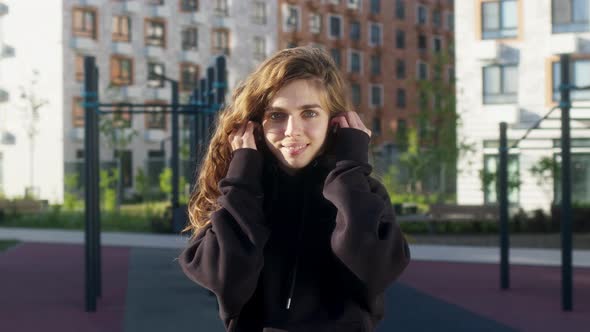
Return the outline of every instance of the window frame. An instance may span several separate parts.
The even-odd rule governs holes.
[[[99,18],[98,13],[98,9],[94,7],[86,6],[85,7],[75,6],[72,10],[72,32],[74,37],[82,37],[89,38],[94,40],[98,40],[98,22]],[[82,16],[82,27],[77,26],[77,14]],[[92,14],[92,22],[89,24],[93,25],[89,28],[86,15],[86,14]]]
[[[556,60],[551,61],[550,75],[551,81],[551,102],[558,102],[560,99],[560,91],[556,81],[558,78],[560,82],[562,77],[556,77],[556,68],[560,68],[560,62],[558,57]],[[575,67],[576,63],[581,62],[586,62],[590,64],[590,56],[584,55],[585,56],[575,57],[570,59],[570,80],[572,84],[577,86],[579,84],[576,82]],[[585,102],[590,101],[590,90],[574,90],[570,92],[570,97],[572,102]],[[585,95],[589,95],[586,98]]]
[[[482,67],[482,104],[486,105],[507,104],[515,104],[518,99],[518,83],[517,86],[517,91],[514,93],[509,93],[505,91],[504,83],[505,77],[504,78],[506,68],[516,68],[517,72],[516,76],[518,79],[518,64],[491,64]],[[491,69],[493,68],[500,68],[500,80],[499,78],[500,85],[499,90],[501,91],[497,94],[486,93],[485,83],[486,77],[486,69]]]
[[[552,33],[555,34],[562,33],[585,32],[590,32],[590,13],[586,21],[576,21],[574,17],[575,7],[573,2],[576,0],[563,0],[565,1],[569,1],[570,5],[570,18],[569,22],[565,23],[556,23],[556,9],[555,0],[551,0],[551,15]],[[590,0],[585,0],[588,6],[590,7]]]
[[[369,84],[369,96],[370,94],[369,103],[369,107],[372,108],[378,108],[383,107],[384,103],[384,88],[383,84]],[[374,103],[375,94],[376,88],[379,92],[379,103],[377,104]]]
[[[198,12],[199,10],[199,4],[200,6],[199,0],[179,0],[179,8],[180,12],[187,13],[191,13]]]
[[[159,18],[145,18],[144,33],[144,42],[146,47],[152,46],[153,47],[157,47],[166,48],[167,40],[166,36],[167,32],[167,24],[166,20]],[[150,29],[154,29],[153,24],[161,25],[162,29],[162,34],[159,38],[155,38],[156,36],[149,34]],[[159,40],[161,42],[152,42],[155,40]]]
[[[158,79],[150,79],[150,76],[153,71],[154,67],[161,67],[162,71],[163,72],[159,75],[165,76],[166,74],[166,68],[165,63],[160,61],[148,60],[147,63],[147,86],[150,88],[163,88],[165,85],[165,79],[162,78]]]
[[[82,105],[84,101],[84,98],[80,96],[76,96],[72,98],[72,127],[75,128],[84,128],[85,124],[85,110],[83,106]]]
[[[327,29],[328,39],[333,40],[339,40],[344,38],[343,33],[344,35],[343,26],[343,19],[342,15],[332,14],[328,14],[327,17],[328,24],[327,25]],[[339,22],[338,27],[338,32],[339,32],[338,36],[333,35],[332,26],[332,20],[333,18],[338,19]]]
[[[181,29],[181,49],[184,51],[198,50],[199,32],[199,28],[196,26],[183,26]],[[187,32],[191,32],[188,42],[186,36],[188,35]]]
[[[382,23],[373,22],[369,22],[369,36],[368,40],[369,46],[374,47],[383,45],[383,27]],[[379,40],[376,43],[373,39],[373,32],[375,31],[372,29],[376,27],[377,28]]]
[[[212,52],[217,53],[228,55],[230,54],[231,36],[229,28],[215,28],[211,30],[211,48]],[[220,39],[219,36],[226,36]]]
[[[111,37],[114,42],[124,42],[128,43],[132,41],[132,25],[131,16],[127,15],[113,15],[112,18],[112,30]],[[127,35],[121,31],[126,20],[127,28]],[[117,29],[114,28],[117,27]]]
[[[265,25],[267,22],[267,9],[266,2],[264,1],[254,1],[252,5],[252,12],[251,21],[256,24]]]
[[[134,84],[134,59],[128,56],[117,54],[113,54],[110,58],[110,83],[115,86],[128,86]],[[122,61],[129,61],[129,71],[128,75],[121,75],[123,70]]]
[[[180,91],[184,91],[191,92],[198,87],[199,83],[200,68],[197,63],[189,62],[181,62],[179,65],[179,71],[180,75],[179,86]],[[194,69],[194,82],[187,82],[186,80],[187,76],[186,73],[186,69]]]
[[[150,100],[145,102],[146,106],[145,107],[146,111],[144,114],[144,125],[145,129],[150,130],[161,130],[166,131],[168,124],[168,114],[164,111],[166,110],[164,106],[168,103],[164,100]],[[153,125],[157,122],[152,118],[155,115],[160,117],[164,120],[162,125]],[[149,110],[154,109],[153,112]]]
[[[481,1],[479,11],[480,11],[481,23],[480,29],[481,33],[481,39],[484,40],[507,39],[513,39],[518,37],[519,31],[519,0],[495,0],[491,1]],[[498,30],[485,30],[486,17],[484,14],[484,7],[494,4],[498,6],[498,26]],[[503,18],[505,14],[503,8],[505,8],[501,4],[511,2],[515,3],[517,21],[515,27],[503,27]]]
[[[356,73],[360,75],[362,75],[363,71],[363,56],[362,51],[354,49],[349,49],[348,60],[348,72],[351,73]],[[359,58],[358,65],[358,71],[353,71],[353,63],[352,58],[353,60],[353,54],[359,55],[358,56],[358,60]]]

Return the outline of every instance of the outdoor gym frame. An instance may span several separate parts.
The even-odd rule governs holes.
[[[509,147],[507,141],[507,122],[500,123],[500,133],[498,179],[498,192],[500,224],[500,283],[501,289],[508,289],[510,284],[509,267],[508,182],[508,156],[509,150],[516,147],[522,140],[526,139],[531,131],[538,128],[542,121],[546,119],[556,109],[561,108],[561,188],[562,192],[561,201],[561,274],[562,278],[561,293],[562,311],[572,311],[573,307],[572,293],[573,287],[572,262],[572,224],[571,201],[571,135],[570,120],[571,98],[570,94],[572,90],[590,90],[590,86],[578,87],[571,85],[570,78],[570,54],[561,54],[560,59],[561,82],[560,89],[560,101],[558,106],[554,107],[542,118],[529,128],[523,136]]]
[[[100,115],[118,112],[125,113],[155,113],[150,108],[156,106],[163,109],[159,113],[171,113],[171,141],[172,195],[171,199],[172,217],[171,223],[174,231],[180,231],[187,223],[187,209],[179,206],[179,122],[179,114],[190,116],[190,149],[192,165],[196,171],[198,162],[206,151],[210,138],[216,115],[223,106],[227,87],[226,59],[222,55],[216,58],[215,65],[207,68],[206,77],[199,80],[199,87],[192,92],[188,104],[180,104],[178,81],[161,75],[152,74],[149,79],[160,79],[171,83],[171,104],[141,104],[121,103],[115,104],[99,103],[99,73],[94,57],[86,56],[84,60],[84,88],[83,97],[85,120],[84,138],[85,176],[85,304],[86,312],[95,312],[97,299],[102,294],[101,259],[99,181],[99,120]],[[190,179],[192,189],[196,179]],[[116,110],[122,106],[129,110]]]

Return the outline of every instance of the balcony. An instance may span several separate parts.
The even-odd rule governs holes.
[[[1,88],[0,89],[0,103],[7,102],[9,99],[9,93],[5,90]]]
[[[151,58],[163,58],[165,53],[163,48],[155,46],[146,46],[144,50],[144,53],[146,57]]]
[[[97,41],[91,38],[85,37],[73,37],[70,41],[70,46],[71,48],[83,51],[94,51],[97,49],[98,45]]]
[[[169,8],[161,5],[153,5],[148,10],[149,15],[153,17],[166,17],[170,16],[170,12]]]
[[[579,49],[579,45],[578,38],[575,34],[558,34],[552,35],[550,37],[551,53],[556,54],[566,53],[573,54],[578,53]]]
[[[145,132],[144,137],[145,142],[158,143],[165,139],[166,133],[164,130],[160,129],[147,129]]]
[[[113,4],[113,13],[122,14],[135,13],[139,13],[141,10],[141,5],[139,1],[135,0],[128,0],[126,1],[121,1]]]
[[[128,43],[117,42],[113,42],[112,45],[112,53],[117,54],[132,56],[134,55],[132,44]]]
[[[165,85],[162,87],[151,87],[144,89],[145,93],[144,95],[146,100],[168,100],[171,96],[171,90]]]
[[[0,16],[4,16],[4,15],[8,14],[9,10],[7,5],[2,3],[0,3]]]

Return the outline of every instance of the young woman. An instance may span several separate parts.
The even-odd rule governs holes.
[[[384,315],[384,291],[401,273],[409,262],[409,249],[395,219],[389,197],[382,184],[370,177],[371,167],[368,163],[368,146],[371,134],[356,113],[350,110],[344,82],[335,64],[326,53],[318,49],[300,47],[280,51],[267,60],[236,89],[230,103],[222,113],[201,170],[196,190],[189,203],[191,241],[180,257],[181,267],[187,276],[216,295],[220,314],[227,331],[253,332],[288,331],[316,332],[323,331],[372,331]]]

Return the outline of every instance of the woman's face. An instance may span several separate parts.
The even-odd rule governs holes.
[[[278,160],[282,168],[291,174],[306,166],[321,152],[326,139],[330,117],[328,110],[324,110],[320,105],[320,96],[322,92],[312,83],[306,80],[296,80],[281,88],[270,102],[264,114],[262,124],[266,145]]]

